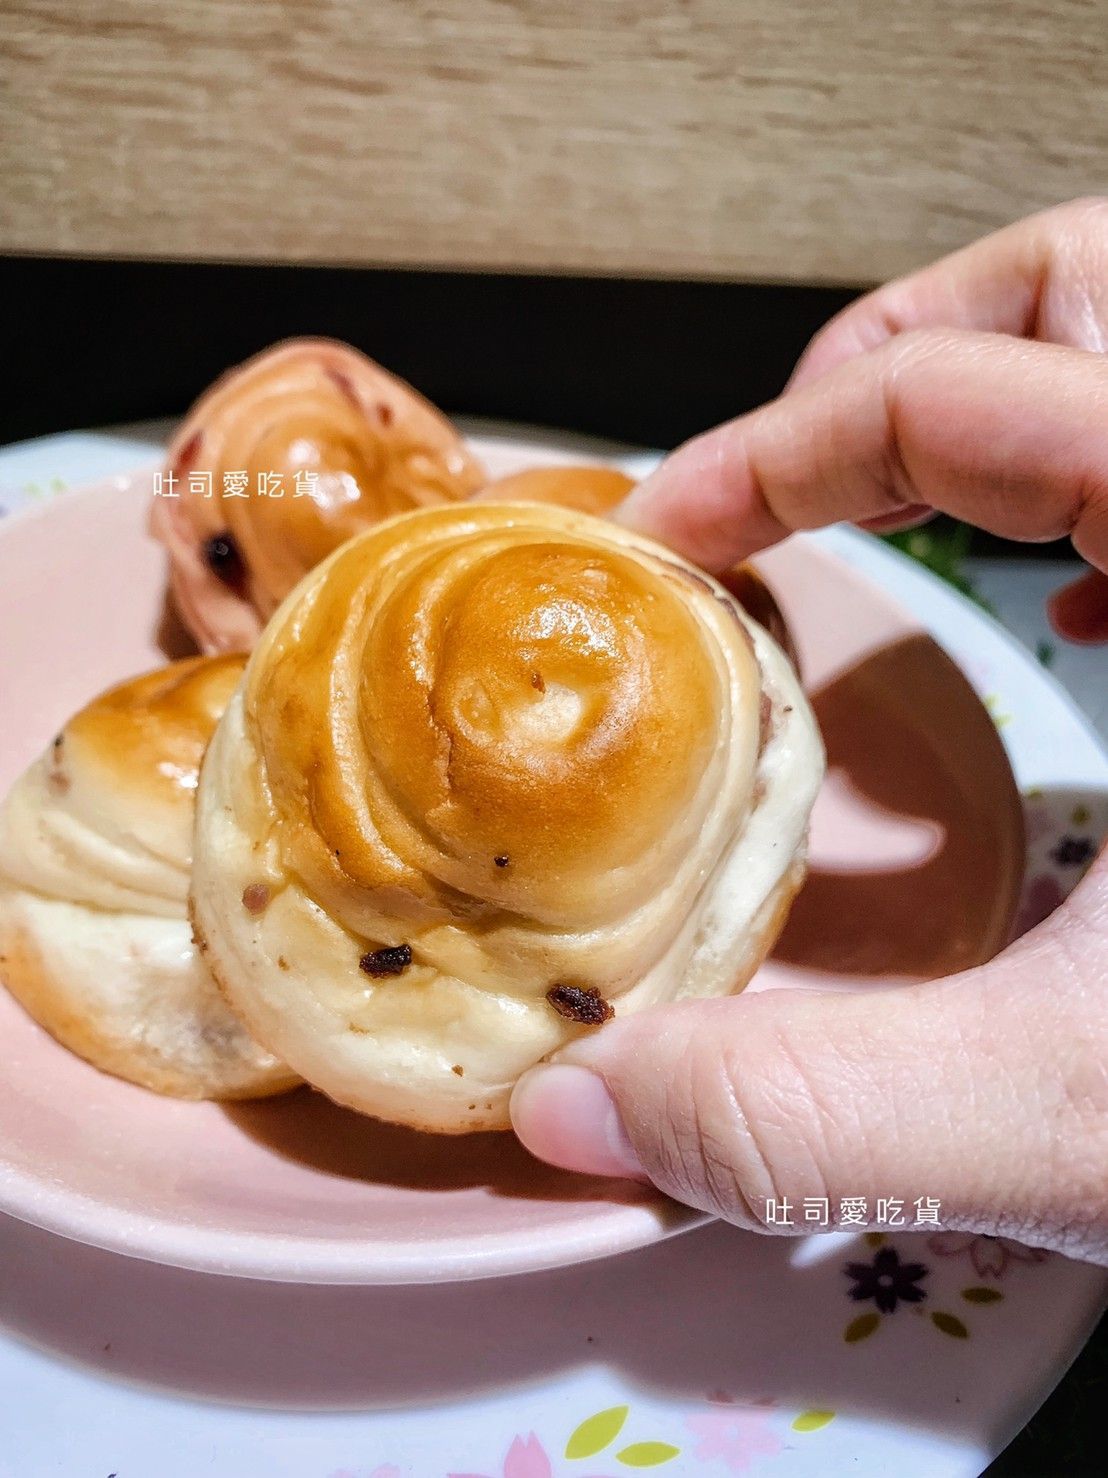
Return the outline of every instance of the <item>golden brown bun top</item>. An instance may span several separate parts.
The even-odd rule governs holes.
[[[69,720],[53,745],[52,768],[61,786],[93,784],[118,793],[124,805],[154,813],[179,812],[186,823],[191,816],[200,763],[210,738],[244,670],[245,657],[231,656],[186,659],[112,687]]]
[[[495,480],[476,495],[476,501],[517,501],[550,503],[606,518],[636,485],[631,477],[613,468],[599,465],[571,465],[527,470]],[[717,577],[759,624],[766,628],[796,665],[796,650],[784,616],[774,596],[755,569],[746,563],[737,565]]]
[[[687,852],[716,796],[706,781],[725,753],[742,754],[752,782],[760,710],[760,675],[746,630],[720,592],[648,540],[562,507],[477,502],[429,509],[391,521],[347,545],[309,577],[268,627],[249,667],[245,711],[279,823],[285,860],[320,893],[365,892],[457,913],[485,907],[518,912],[553,927],[574,927],[627,906]]]
[[[599,465],[570,465],[529,469],[497,479],[477,494],[477,501],[549,503],[602,517],[607,515],[635,486],[633,479],[615,468]]]
[[[244,657],[186,659],[111,688],[78,712],[13,786],[0,811],[0,875],[44,895],[104,908],[181,917],[188,888],[195,799],[200,763],[217,724],[243,673]]]
[[[221,377],[195,404],[171,444],[166,469],[175,476],[177,497],[157,500],[155,530],[172,549],[185,531],[201,555],[210,539],[229,534],[238,559],[223,563],[223,584],[265,619],[306,572],[350,537],[387,516],[416,507],[465,498],[481,486],[485,475],[450,422],[409,386],[348,345],[324,339],[298,339],[275,346]],[[224,473],[246,472],[246,497],[224,496]],[[282,496],[258,495],[258,477],[279,475]],[[301,481],[298,497],[296,474],[315,474]]]

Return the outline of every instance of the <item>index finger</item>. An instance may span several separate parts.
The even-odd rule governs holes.
[[[990,334],[916,332],[898,337],[772,403],[679,447],[616,511],[617,520],[653,535],[709,570],[721,570],[793,532],[843,520],[871,520],[922,504],[1010,538],[1039,541],[1071,535],[1080,553],[1102,569],[1108,569],[1108,357]]]
[[[1108,199],[1094,197],[1070,202],[1027,218],[990,235],[916,273],[891,282],[855,302],[832,319],[812,340],[794,370],[789,390],[805,385],[844,361],[876,347],[897,334],[921,328],[956,328],[1006,334],[1100,352],[1108,350]]]

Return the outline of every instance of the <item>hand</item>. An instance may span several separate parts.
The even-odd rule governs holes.
[[[1051,615],[1063,634],[1077,640],[1108,640],[1108,290],[1108,199],[1063,205],[1000,232],[915,275],[888,285],[846,309],[818,335],[803,355],[785,397],[685,445],[625,502],[623,517],[715,571],[798,530],[845,519],[884,529],[915,521],[937,509],[1007,537],[1037,541],[1069,536],[1095,570],[1054,599]]]
[[[686,1003],[615,1021],[522,1077],[511,1102],[515,1131],[538,1157],[575,1170],[648,1180],[676,1198],[748,1228],[766,1231],[766,1200],[857,1197],[939,1198],[946,1227],[1007,1236],[1108,1263],[1108,857],[1105,852],[1064,908],[989,964],[932,984],[858,994],[776,992]],[[1108,204],[1085,200],[1033,217],[855,303],[815,337],[781,399],[682,446],[625,502],[619,516],[715,571],[797,531],[844,519],[884,528],[940,509],[1009,537],[1040,541],[1067,535],[1095,569],[1054,598],[1051,617],[1066,635],[1090,641],[1108,636]]]

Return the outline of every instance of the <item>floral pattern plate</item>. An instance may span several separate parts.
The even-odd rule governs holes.
[[[903,1478],[978,1474],[1036,1409],[1072,1359],[1103,1308],[1108,1282],[1104,1273],[1003,1241],[934,1231],[835,1233],[793,1240],[754,1238],[714,1224],[621,1257],[522,1277],[435,1286],[364,1288],[272,1284],[172,1269],[69,1242],[6,1218],[0,1221],[0,1376],[6,1394],[0,1475],[255,1478],[611,1478],[641,1470],[676,1475],[879,1473],[894,1466]],[[902,557],[851,531],[830,530],[817,541],[895,595],[954,657],[993,712],[1024,798],[1029,867],[1021,905],[1022,928],[1048,913],[1074,884],[1108,823],[1108,758],[1063,691],[998,626]],[[0,452],[0,512],[73,483],[149,461],[151,441],[72,435]]]

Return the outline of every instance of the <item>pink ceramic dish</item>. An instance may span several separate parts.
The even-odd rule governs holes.
[[[386,1284],[493,1276],[585,1261],[642,1246],[705,1219],[639,1187],[567,1176],[533,1162],[507,1134],[443,1140],[381,1125],[338,1109],[308,1090],[259,1104],[201,1105],[166,1100],[101,1074],[59,1047],[0,991],[0,1028],[6,1045],[0,1069],[0,1211],[86,1243],[178,1266],[283,1281]],[[1023,865],[1019,800],[996,729],[959,670],[886,595],[812,541],[795,540],[761,562],[796,632],[803,671],[828,741],[830,770],[814,823],[812,873],[776,954],[753,988],[794,984],[859,988],[944,974],[991,956],[1008,938]],[[0,735],[1,792],[70,714],[104,686],[180,653],[181,638],[164,615],[164,558],[144,532],[152,479],[148,474],[112,479],[0,524],[0,683],[5,719]],[[526,443],[480,442],[476,450],[497,474],[541,461],[572,460]]]

